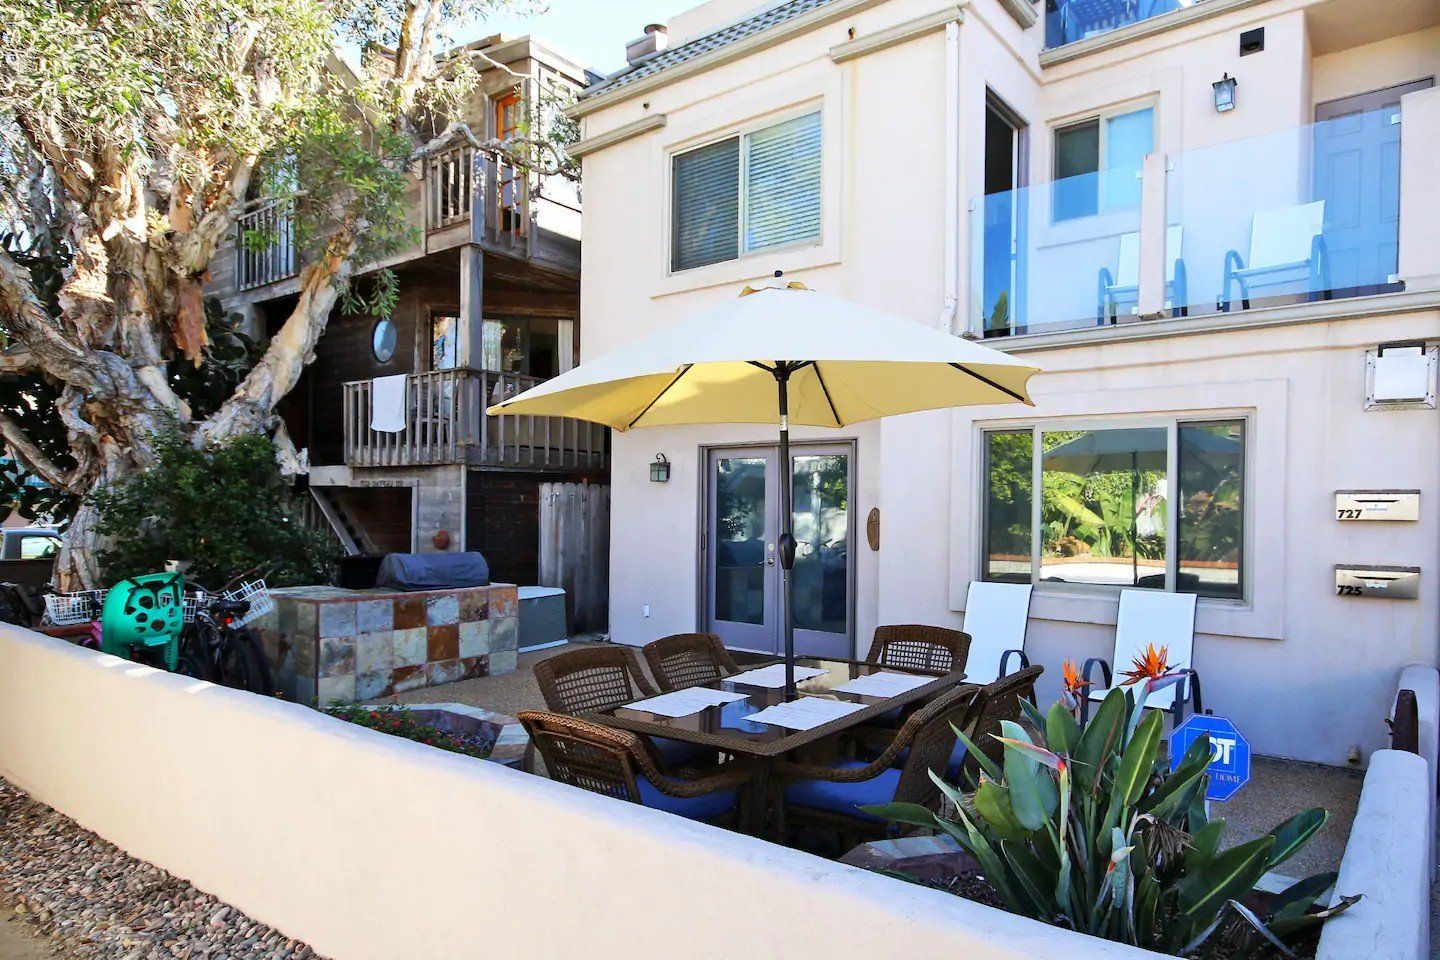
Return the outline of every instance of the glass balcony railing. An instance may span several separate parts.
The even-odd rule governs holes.
[[[1184,152],[1147,166],[1151,176],[1165,176],[1164,190],[1145,190],[1139,170],[1113,171],[996,193],[974,201],[971,216],[970,321],[972,330],[987,338],[1131,322],[1141,317],[1188,316],[1385,293],[1404,289],[1399,274],[1401,197],[1399,106],[1394,106]],[[1143,210],[1152,235],[1142,235],[1142,195],[1157,208]],[[1142,281],[1142,249],[1150,265]],[[1147,258],[1149,250],[1159,252],[1162,263]]]
[[[1363,112],[1266,135],[1188,151],[1173,158],[1167,182],[1167,305],[1180,312],[1197,313],[1372,294],[1398,288],[1400,107]]]
[[[1046,48],[1051,49],[1104,34],[1126,26],[1194,5],[1204,0],[1046,0]]]
[[[987,337],[1002,336],[1097,325],[1098,312],[1096,293],[1100,276],[1109,276],[1112,282],[1138,286],[1138,245],[1122,240],[1129,235],[1139,239],[1141,182],[1136,170],[1088,174],[989,195],[975,201],[972,213],[971,315],[973,327]]]

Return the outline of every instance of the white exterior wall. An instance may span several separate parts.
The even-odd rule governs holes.
[[[1285,326],[1035,349],[1019,339],[990,344],[1022,351],[1046,371],[1032,383],[1036,410],[1002,407],[909,415],[841,431],[806,430],[800,436],[857,439],[854,524],[880,507],[881,550],[871,552],[860,529],[856,547],[856,645],[862,655],[878,622],[962,623],[965,588],[977,569],[979,521],[978,434],[982,427],[1037,418],[1234,413],[1250,418],[1245,603],[1201,602],[1194,665],[1203,672],[1207,708],[1233,717],[1259,752],[1337,764],[1383,746],[1394,675],[1406,662],[1436,662],[1440,567],[1440,437],[1435,410],[1364,413],[1365,350],[1395,339],[1440,339],[1435,298],[1400,312],[1310,322],[1299,310]],[[663,127],[587,155],[582,305],[585,355],[595,356],[715,301],[776,269],[817,288],[937,325],[944,301],[945,33],[942,29],[838,65],[829,49],[944,8],[927,0],[890,0],[713,69],[690,74],[584,116],[584,137],[592,138],[655,113],[667,117]],[[1320,46],[1307,0],[1271,0],[1042,69],[1043,22],[1023,31],[996,0],[965,4],[960,32],[961,203],[980,193],[985,90],[993,91],[1031,123],[1028,174],[1034,184],[1050,179],[1051,125],[1134,100],[1157,100],[1157,149],[1169,153],[1308,124],[1316,104],[1440,72],[1440,33],[1435,28],[1334,50],[1338,3],[1329,4]],[[825,110],[823,238],[817,247],[748,257],[671,276],[666,271],[669,154],[807,102]],[[644,429],[614,438],[611,630],[618,642],[642,644],[667,633],[700,628],[698,527],[703,443],[773,443],[770,427]],[[1051,696],[1061,658],[1109,657],[1116,600],[1055,594],[1038,588],[1029,648],[1047,670],[1040,691]],[[1419,602],[1336,598],[1332,567],[1339,562],[1420,565],[1424,570]],[[1338,524],[1333,518],[1333,491],[1344,488],[1420,488],[1423,520],[1414,524]],[[1424,247],[1440,260],[1440,211],[1405,210],[1406,262]],[[1209,87],[1224,71],[1241,78],[1241,109],[1217,116]],[[961,330],[968,296],[968,214],[962,213],[959,252]],[[1440,123],[1405,130],[1407,172],[1426,149],[1415,137],[1440,137]],[[1238,31],[1265,25],[1266,52],[1239,59]],[[668,485],[650,484],[646,465],[660,451],[676,465]],[[1363,33],[1374,34],[1374,6],[1356,2],[1349,14]],[[1408,175],[1406,197],[1425,196],[1416,176]]]

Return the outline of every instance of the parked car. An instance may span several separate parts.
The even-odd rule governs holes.
[[[3,543],[0,543],[0,560],[28,560],[53,558],[58,552],[61,544],[61,536],[58,530],[52,527],[3,528]]]

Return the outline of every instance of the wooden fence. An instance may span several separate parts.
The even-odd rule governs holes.
[[[566,591],[567,625],[571,632],[602,631],[608,629],[608,587],[610,487],[603,484],[566,483],[542,483],[540,489],[539,583],[544,586],[561,587]]]

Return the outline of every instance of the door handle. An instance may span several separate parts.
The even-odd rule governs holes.
[[[770,566],[774,566],[776,562],[774,556],[766,557],[766,564]]]

